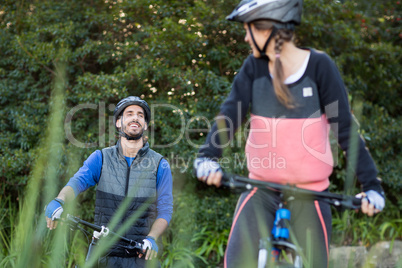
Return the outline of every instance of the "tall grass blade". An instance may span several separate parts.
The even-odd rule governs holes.
[[[62,126],[64,106],[63,106],[65,75],[65,65],[61,64],[56,66],[56,75],[52,94],[49,124],[46,130],[46,138],[42,141],[38,151],[38,157],[26,189],[25,197],[22,203],[22,207],[20,212],[17,226],[12,239],[11,251],[11,255],[16,255],[16,267],[43,267],[41,258],[44,244],[43,239],[46,233],[46,227],[44,223],[44,215],[39,193],[43,193],[44,187],[46,195],[55,193],[55,190],[47,186],[55,183],[47,183],[44,185],[44,176],[51,180],[56,176],[56,172],[60,155],[60,151],[62,138]],[[61,258],[59,258],[61,249],[57,247],[52,256],[53,264],[59,263]]]
[[[357,118],[360,118],[361,112],[362,114],[363,105],[362,101],[356,99],[353,107],[354,115],[351,124],[350,132],[349,151],[347,157],[347,166],[345,182],[344,189],[344,193],[347,195],[351,195],[354,188],[356,184],[355,173],[356,168],[358,159],[359,143],[359,135],[358,133],[359,127]]]

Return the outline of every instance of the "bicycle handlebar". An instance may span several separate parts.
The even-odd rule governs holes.
[[[104,231],[105,227],[90,223],[72,215],[68,214],[65,220],[63,221],[67,221],[70,224],[74,224],[74,226],[81,224],[92,229],[93,230],[99,232]],[[109,234],[110,234],[119,238],[119,240],[124,242],[128,244],[128,246],[126,246],[127,249],[132,250],[142,250],[142,248],[143,244],[119,235],[113,232],[109,231],[108,235]]]
[[[224,172],[222,178],[221,184],[225,187],[232,189],[243,189],[250,190],[254,187],[266,190],[286,192],[287,195],[296,196],[299,198],[312,198],[321,200],[326,202],[336,207],[340,207],[350,209],[360,209],[361,205],[361,199],[356,197],[338,194],[327,192],[319,192],[300,188],[288,184],[286,185],[262,181],[254,180],[244,177],[237,175]]]

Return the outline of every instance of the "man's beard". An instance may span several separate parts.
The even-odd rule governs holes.
[[[136,140],[140,139],[143,135],[144,131],[144,128],[142,128],[141,124],[137,122],[131,122],[125,126],[124,125],[124,129],[120,131],[120,136],[122,136],[126,138],[128,140]],[[140,129],[141,130],[137,133],[132,134],[125,131],[130,123],[135,123],[139,125]]]

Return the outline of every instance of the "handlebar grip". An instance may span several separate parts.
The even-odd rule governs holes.
[[[354,197],[351,198],[352,200],[351,199],[352,203],[353,208],[352,206],[352,208],[356,209],[360,209],[361,207],[362,202],[362,198]]]
[[[224,172],[222,172],[222,178],[221,182],[223,183],[227,182],[226,183],[230,181],[232,177],[232,174]]]
[[[352,201],[353,205],[355,205],[361,207],[362,201],[362,199],[361,198],[353,197]]]

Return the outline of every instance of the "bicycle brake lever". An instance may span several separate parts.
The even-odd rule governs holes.
[[[69,214],[67,214],[65,218],[62,217],[56,221],[60,221],[67,224],[69,226],[70,230],[74,231],[78,229],[79,229],[79,222],[76,217]]]
[[[253,186],[252,185],[248,183],[242,182],[237,181],[231,174],[225,173],[224,172],[222,179],[221,184],[225,187],[229,188],[233,190],[244,188],[247,190],[249,190],[253,188]]]

